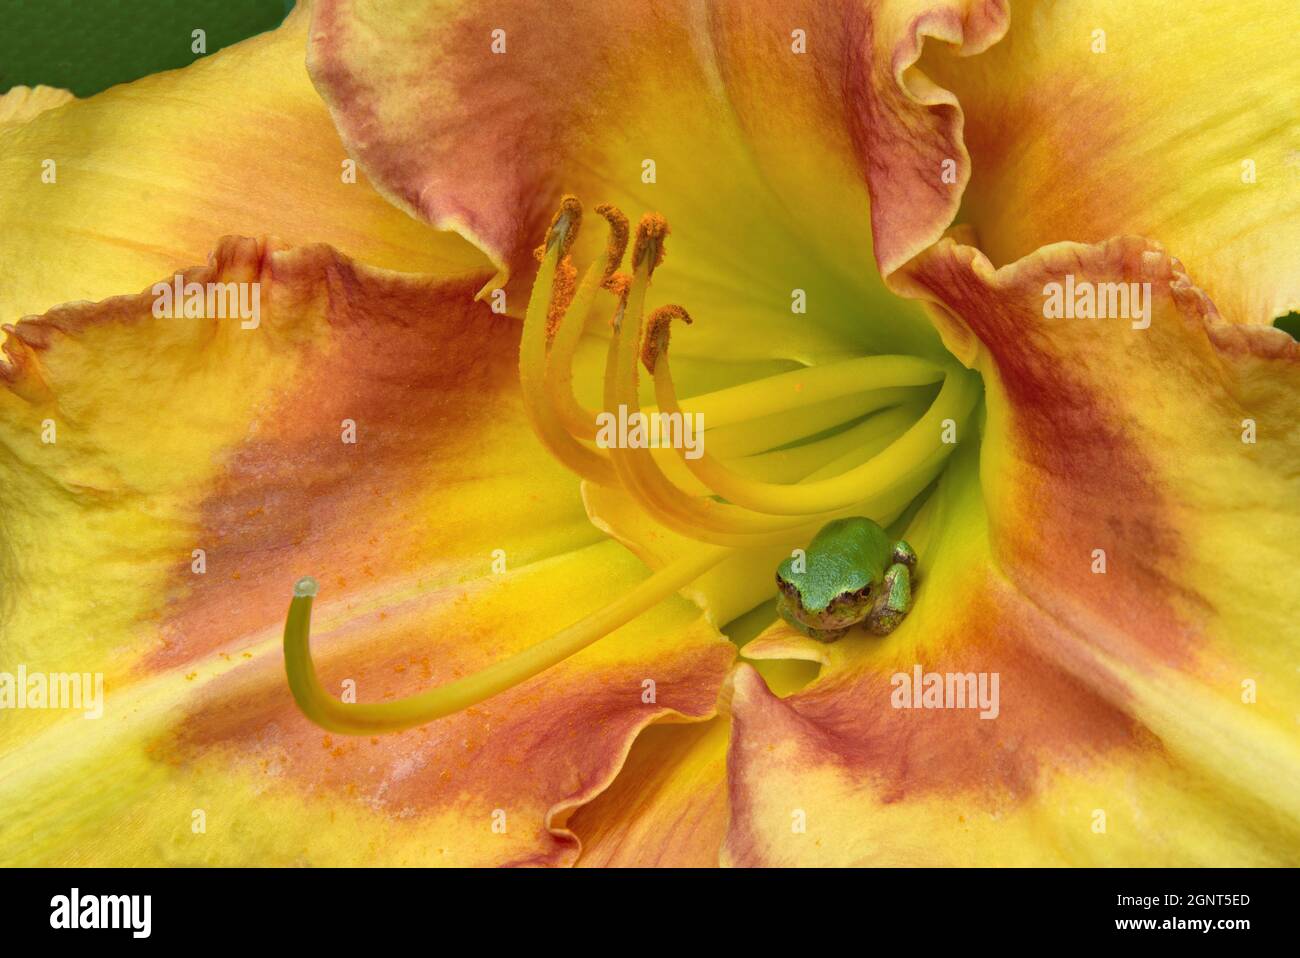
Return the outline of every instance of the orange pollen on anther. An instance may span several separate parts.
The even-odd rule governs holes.
[[[641,360],[647,371],[653,375],[658,358],[668,351],[671,324],[674,319],[679,319],[689,325],[693,322],[686,310],[678,305],[670,304],[658,308],[650,316],[642,345]]]
[[[560,254],[561,260],[568,255],[579,231],[583,212],[581,203],[576,196],[570,194],[564,196],[548,227],[543,244],[534,251],[535,258],[540,262],[548,249],[555,240],[555,235],[559,230]]]
[[[659,213],[646,213],[641,219],[637,228],[632,260],[633,269],[638,269],[649,254],[653,257],[648,264],[648,270],[651,274],[663,261],[665,254],[664,238],[669,234],[668,221]]]
[[[615,295],[617,302],[616,308],[611,315],[610,325],[616,330],[621,327],[621,323],[627,304],[632,281],[632,277],[626,273],[618,272],[611,277],[607,288]]]
[[[603,288],[614,290],[613,282],[626,250],[629,238],[629,222],[625,214],[612,204],[603,204],[596,207],[596,212],[608,221],[610,229],[607,245],[605,270],[601,284]]]
[[[577,288],[577,269],[573,264],[570,257],[566,256],[558,265],[552,288],[552,294],[548,309],[546,328],[546,336],[548,344],[552,341],[572,302]]]

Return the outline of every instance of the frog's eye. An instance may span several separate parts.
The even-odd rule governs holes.
[[[520,386],[527,416],[543,446],[577,475],[600,485],[619,486],[656,522],[700,543],[695,550],[648,577],[629,592],[526,651],[474,674],[401,701],[347,704],[327,694],[316,676],[309,648],[310,617],[317,586],[309,577],[296,584],[285,628],[286,667],[292,692],[305,714],[324,727],[338,732],[363,734],[407,728],[459,711],[524,681],[590,645],[674,593],[740,549],[804,544],[827,522],[846,515],[895,516],[929,483],[954,447],[939,440],[943,421],[964,422],[979,396],[978,376],[912,356],[871,356],[787,372],[689,399],[690,412],[681,409],[667,358],[672,322],[692,322],[682,306],[663,306],[646,315],[646,298],[653,273],[663,263],[668,225],[657,213],[642,217],[632,241],[631,276],[619,272],[629,239],[628,219],[611,205],[596,208],[610,228],[605,256],[590,266],[579,283],[570,256],[583,216],[575,197],[565,197],[538,251],[539,267],[526,312],[520,351]],[[575,400],[572,364],[587,320],[602,302],[612,317],[602,396],[605,410],[643,416],[637,390],[637,359],[652,377],[658,408],[643,415],[702,418],[708,428],[747,427],[774,449],[772,417],[783,418],[797,432],[814,412],[850,402],[859,416],[875,413],[852,429],[853,444],[797,484],[760,482],[700,447],[695,457],[679,447],[668,472],[656,449],[598,445],[598,415]],[[937,397],[924,409],[915,392],[943,381]]]

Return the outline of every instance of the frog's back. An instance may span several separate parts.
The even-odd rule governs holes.
[[[887,535],[877,523],[865,517],[850,517],[828,523],[814,538],[806,551],[805,572],[793,572],[794,558],[785,560],[780,567],[782,577],[797,587],[804,608],[811,612],[824,611],[839,594],[863,589],[881,580],[892,548]]]

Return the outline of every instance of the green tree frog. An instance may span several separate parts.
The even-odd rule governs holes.
[[[852,517],[831,521],[818,532],[806,550],[798,550],[778,567],[776,574],[778,589],[778,611],[784,619],[805,634],[828,643],[839,639],[860,622],[873,634],[884,635],[896,628],[912,606],[911,582],[918,558],[908,543],[902,540],[892,542],[880,525],[866,517]]]

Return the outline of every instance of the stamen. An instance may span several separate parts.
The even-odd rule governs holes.
[[[671,323],[673,319],[680,319],[689,325],[694,322],[682,306],[668,305],[659,308],[652,314],[643,340],[641,358],[643,364],[650,373],[654,373],[656,360],[661,352],[666,352],[670,338]]]
[[[912,357],[865,357],[842,363],[797,370],[688,399],[689,412],[703,414],[709,430],[756,423],[763,438],[757,445],[748,444],[737,434],[733,455],[743,455],[794,440],[891,404],[902,395],[887,384],[897,382],[912,386],[938,382],[943,370],[928,361]],[[573,362],[596,291],[594,263],[583,279],[569,309],[569,323],[549,330],[554,335],[547,364],[546,391],[557,418],[575,438],[595,442],[597,412],[578,403],[573,392]],[[597,208],[610,221],[610,237],[600,286],[625,299],[630,278],[616,272],[627,243],[627,219],[617,208],[607,205]],[[772,430],[769,423],[757,423],[762,417],[822,404],[821,416],[791,418],[787,428]],[[675,317],[690,320],[684,309],[664,306],[652,316],[649,345],[658,337],[663,322]],[[834,400],[862,391],[863,381],[885,387],[870,390],[877,395],[847,404],[832,404]],[[660,217],[650,221],[662,238],[668,230]],[[658,409],[648,406],[644,414],[654,416]],[[660,245],[657,260],[662,263],[664,251]]]
[[[284,648],[287,677],[294,698],[305,715],[322,728],[342,734],[364,735],[408,729],[460,711],[528,680],[606,636],[713,568],[730,554],[729,550],[705,547],[657,571],[621,597],[543,641],[510,658],[446,685],[397,701],[378,703],[346,703],[327,693],[318,678],[310,652],[311,611],[317,583],[308,576],[296,583],[286,622]]]
[[[667,221],[662,215],[655,213],[648,213],[643,215],[638,225],[633,251],[632,264],[634,275],[645,263],[646,267],[647,280],[663,261],[666,252],[664,242],[669,232]]]
[[[596,411],[585,408],[576,400],[573,389],[573,361],[599,288],[612,291],[621,301],[627,289],[620,287],[618,269],[622,261],[628,238],[628,221],[621,211],[607,203],[596,209],[609,222],[610,230],[604,265],[592,264],[585,275],[573,299],[568,324],[560,323],[552,332],[553,338],[546,369],[545,385],[546,395],[560,423],[575,438],[594,442],[597,434]]]
[[[679,449],[682,463],[709,488],[734,502],[726,503],[691,497],[670,481],[646,449],[612,449],[611,461],[626,490],[660,523],[696,540],[746,546],[789,541],[798,529],[801,536],[815,530],[842,510],[858,504],[856,511],[871,511],[873,497],[892,490],[895,483],[886,482],[827,508],[755,508],[733,499],[729,490],[720,489],[712,472],[718,472],[736,488],[747,489],[747,484],[759,489],[786,492],[792,487],[760,483],[737,476],[706,453],[698,460],[687,458],[685,449]],[[616,325],[607,363],[605,401],[608,408],[625,407],[628,417],[640,411],[636,385],[635,343],[631,331]],[[685,313],[676,308],[660,311],[644,356],[653,367],[662,410],[682,416],[673,394],[666,360],[667,338],[664,323]],[[642,268],[636,270],[627,308],[639,328],[654,250],[647,246]],[[928,362],[908,363],[909,357],[893,357],[907,377],[933,378],[937,368]],[[699,469],[699,463],[707,458],[714,469],[708,473]],[[780,516],[794,516],[796,521],[780,520]],[[895,477],[901,482],[907,475]]]
[[[562,197],[561,202],[548,227],[543,244],[535,250],[534,256],[540,263],[546,252],[559,242],[558,259],[563,260],[570,252],[581,225],[582,207],[577,197],[570,193]]]
[[[622,211],[610,204],[603,204],[596,207],[596,212],[608,221],[610,229],[610,235],[607,243],[605,271],[601,283],[603,288],[617,292],[614,282],[614,278],[622,262],[629,238],[629,221]]]
[[[579,442],[564,429],[546,398],[547,328],[553,325],[563,329],[563,311],[557,316],[552,315],[556,283],[561,261],[575,240],[581,217],[581,207],[575,197],[566,196],[554,218],[545,243],[539,248],[540,264],[527,307],[520,345],[520,383],[525,410],[536,434],[552,454],[572,471],[583,477],[604,485],[616,485],[616,477],[607,459]]]

